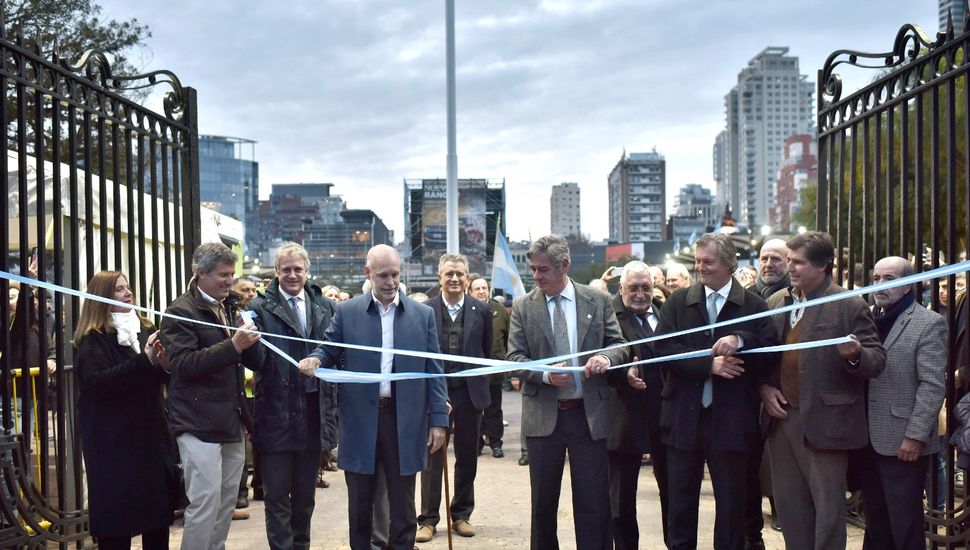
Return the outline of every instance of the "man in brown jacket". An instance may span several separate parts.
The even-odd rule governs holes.
[[[783,344],[791,344],[849,335],[854,341],[845,344],[784,352],[780,363],[759,390],[765,409],[775,424],[768,438],[774,497],[787,548],[791,550],[837,550],[846,548],[846,531],[844,505],[848,451],[867,446],[868,434],[864,390],[866,380],[877,377],[884,369],[886,356],[867,304],[858,296],[776,315],[774,319]],[[789,274],[792,286],[769,297],[768,306],[775,308],[844,292],[831,278],[835,250],[831,236],[822,232],[806,232],[787,241]]]

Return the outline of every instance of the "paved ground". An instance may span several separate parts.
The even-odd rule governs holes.
[[[504,407],[509,425],[504,436],[506,457],[498,460],[488,454],[481,456],[476,485],[476,508],[472,520],[478,534],[472,538],[454,537],[453,547],[484,550],[528,548],[529,532],[529,488],[528,469],[517,465],[520,450],[519,439],[520,395],[510,392],[503,392]],[[342,473],[328,473],[326,478],[332,485],[327,489],[318,489],[311,537],[313,549],[340,550],[348,549],[346,487]],[[645,466],[641,471],[638,510],[642,549],[663,548],[658,499],[651,469]],[[228,550],[266,549],[262,502],[254,501],[248,509],[251,519],[233,522],[227,545]],[[713,547],[712,531],[714,512],[714,501],[710,482],[704,481],[700,517],[699,548]],[[563,550],[575,548],[570,502],[571,494],[567,467],[562,492],[560,510],[560,543]],[[421,549],[444,550],[448,548],[447,536],[442,527],[432,542],[418,545]],[[781,534],[767,528],[764,533],[767,548],[777,550],[785,548]],[[862,531],[850,526],[848,549],[859,549],[862,544]],[[181,527],[177,525],[172,530],[171,548],[177,548],[181,538]],[[448,461],[453,464],[453,454]]]

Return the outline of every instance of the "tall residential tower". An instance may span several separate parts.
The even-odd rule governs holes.
[[[580,189],[578,183],[572,182],[564,182],[552,187],[550,203],[551,221],[551,233],[563,236],[581,236],[580,209]]]
[[[775,204],[775,182],[781,164],[784,141],[791,135],[813,133],[813,105],[814,85],[799,73],[798,57],[788,55],[788,47],[768,47],[754,57],[739,74],[737,84],[725,97],[726,125],[725,135],[717,138],[715,148],[720,147],[725,157],[715,169],[715,176],[718,180],[718,193],[729,192],[731,196],[719,196],[717,201],[730,203],[736,219],[751,226],[767,224]]]
[[[665,158],[655,150],[648,153],[625,153],[611,172],[608,179],[609,201],[609,240],[619,242],[642,242],[663,240],[666,198]]]

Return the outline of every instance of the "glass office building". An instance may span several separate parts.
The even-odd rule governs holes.
[[[255,160],[255,141],[242,138],[206,135],[199,135],[200,198],[202,205],[243,222],[244,231],[252,226],[252,216],[258,211],[258,164]]]

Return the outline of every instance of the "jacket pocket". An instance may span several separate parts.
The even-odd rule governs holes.
[[[907,404],[894,402],[891,404],[890,411],[891,415],[895,417],[907,419],[911,417],[912,413],[912,404]]]
[[[855,403],[858,399],[858,395],[850,392],[834,391],[821,391],[820,393],[822,400],[825,405],[831,406],[850,405]]]

